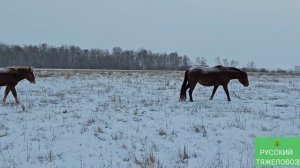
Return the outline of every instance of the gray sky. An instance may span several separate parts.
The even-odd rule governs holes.
[[[59,46],[63,44],[72,45],[77,45],[83,48],[92,48],[111,49],[115,46],[120,46],[124,49],[137,49],[142,48],[149,49],[155,52],[168,52],[177,51],[180,55],[187,54],[193,61],[196,56],[206,57],[210,65],[214,65],[216,57],[239,60],[239,66],[243,66],[253,60],[258,67],[291,69],[296,65],[300,65],[300,0],[294,0],[84,0],[20,0],[0,0],[0,41],[9,44],[34,44],[47,43],[54,46]]]

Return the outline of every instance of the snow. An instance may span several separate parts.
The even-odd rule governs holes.
[[[179,102],[179,93],[185,72],[159,71],[140,72],[104,71],[38,71],[35,86],[27,81],[21,81],[17,87],[21,105],[15,105],[12,95],[8,96],[7,103],[0,106],[0,168],[9,167],[115,167],[232,167],[254,167],[254,137],[300,137],[300,77],[293,75],[269,75],[249,74],[250,87],[244,87],[236,80],[230,81],[229,88],[232,101],[228,102],[222,88],[218,89],[213,100],[208,100],[213,88],[198,85],[194,91],[194,102]]]

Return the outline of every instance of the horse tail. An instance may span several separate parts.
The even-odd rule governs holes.
[[[186,98],[186,94],[188,79],[187,75],[189,71],[190,70],[186,70],[185,73],[184,79],[181,87],[180,98],[180,100],[185,100]]]
[[[182,86],[186,86],[188,81],[187,78],[187,74],[189,70],[186,70],[185,73],[184,80]]]

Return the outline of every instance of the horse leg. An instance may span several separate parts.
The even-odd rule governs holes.
[[[15,99],[16,104],[19,104],[19,101],[17,97],[17,93],[15,87],[12,87],[11,90],[13,95]]]
[[[11,89],[10,86],[6,86],[4,94],[3,100],[2,100],[4,104],[6,101],[6,99]]]
[[[185,101],[186,97],[186,92],[189,87],[190,87],[188,83],[187,85],[182,85],[181,91],[180,94],[180,101]]]
[[[212,100],[215,93],[219,85],[215,85],[213,89],[212,96],[211,94],[210,100]]]
[[[226,84],[227,85],[223,85],[223,88],[227,96],[228,101],[231,101],[228,89],[228,85]]]
[[[197,83],[191,83],[190,86],[189,92],[190,102],[193,102],[192,93]]]
[[[190,85],[188,83],[185,87],[184,92],[185,94],[186,92],[190,87]]]

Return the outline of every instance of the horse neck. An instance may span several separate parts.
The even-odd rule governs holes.
[[[16,77],[17,81],[18,82],[26,78],[26,74],[19,73],[15,76],[18,76]]]
[[[230,68],[228,75],[229,74],[228,76],[231,78],[229,79],[238,79],[240,75],[240,71],[236,70],[237,69]]]

